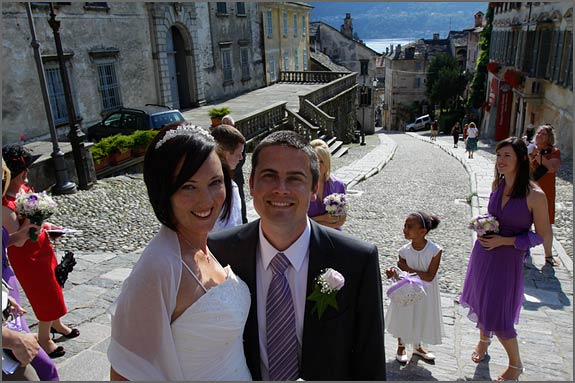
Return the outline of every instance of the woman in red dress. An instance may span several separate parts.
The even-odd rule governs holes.
[[[22,247],[10,247],[8,253],[8,258],[17,278],[20,283],[39,322],[38,327],[38,340],[40,345],[51,358],[62,357],[65,353],[64,348],[55,344],[50,337],[51,332],[60,334],[69,339],[77,337],[80,332],[76,329],[72,329],[62,323],[61,318],[67,311],[61,286],[59,285],[55,276],[55,270],[57,263],[55,254],[45,229],[60,229],[55,225],[44,223],[36,241],[27,240]],[[17,215],[15,202],[17,193],[32,191],[27,184],[28,168],[34,160],[28,151],[21,146],[18,145],[3,149],[3,157],[13,175],[5,195],[2,199],[2,223],[9,233],[13,233],[19,229],[21,221]]]

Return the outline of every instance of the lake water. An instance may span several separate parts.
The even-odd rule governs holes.
[[[379,53],[385,53],[385,49],[390,47],[390,43],[394,45],[394,51],[398,44],[400,44],[403,46],[419,39],[415,38],[391,38],[389,39],[363,39],[364,43],[370,48]]]

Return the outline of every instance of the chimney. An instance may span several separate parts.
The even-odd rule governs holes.
[[[344,20],[344,24],[340,26],[342,27],[340,32],[345,36],[351,39],[353,38],[353,28],[351,14],[346,12],[346,16]]]
[[[391,43],[390,45],[390,52],[392,55],[394,51],[394,47]]]
[[[438,33],[434,33],[433,36],[433,40],[439,40],[439,38],[440,34]]]
[[[388,55],[389,53],[389,47],[386,47],[386,51],[385,54]]]
[[[414,59],[415,53],[415,47],[409,47],[405,49],[405,59]]]
[[[483,25],[483,13],[480,11],[474,15],[474,27],[479,27]]]

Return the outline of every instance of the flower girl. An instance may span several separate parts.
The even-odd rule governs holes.
[[[399,260],[397,264],[398,268],[408,273],[416,273],[423,282],[426,294],[422,301],[405,306],[392,301],[385,317],[386,330],[399,340],[396,358],[400,363],[406,363],[408,359],[405,347],[407,343],[413,344],[413,353],[428,361],[434,361],[435,355],[425,350],[421,343],[434,344],[440,344],[444,332],[443,328],[441,304],[438,283],[436,278],[443,248],[433,242],[425,238],[428,232],[436,228],[440,222],[437,217],[423,212],[417,212],[408,215],[403,228],[404,237],[411,241],[399,249]],[[386,277],[398,279],[398,275],[394,268],[390,268],[386,270]]]

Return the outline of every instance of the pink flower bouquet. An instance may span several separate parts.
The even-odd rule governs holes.
[[[472,219],[468,225],[468,228],[476,231],[477,235],[481,237],[486,235],[493,234],[497,234],[499,231],[499,223],[495,217],[489,214],[484,214],[476,217]]]

